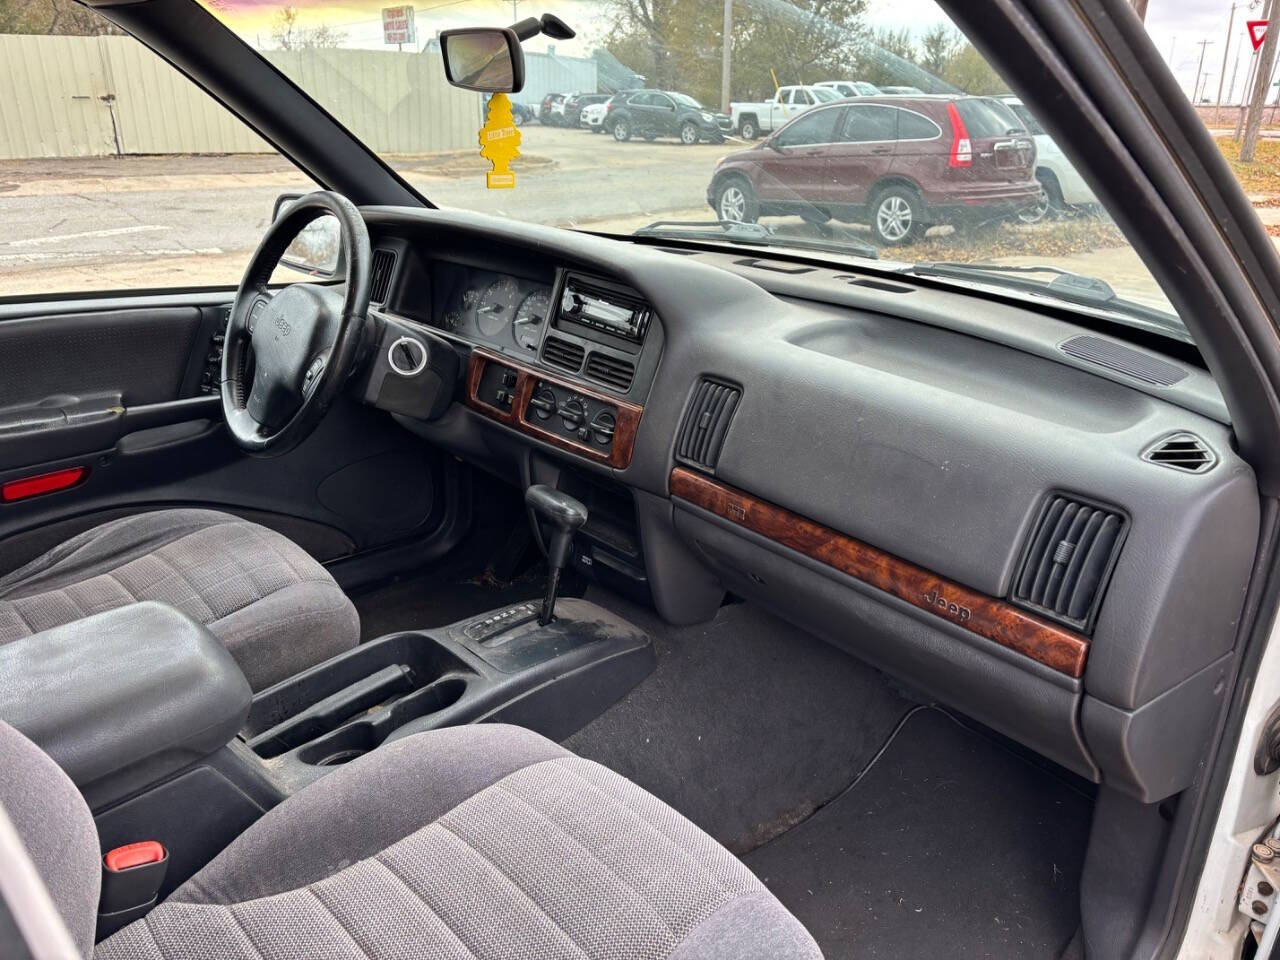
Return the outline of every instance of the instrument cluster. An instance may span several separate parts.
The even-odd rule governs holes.
[[[466,338],[490,344],[504,350],[515,350],[535,356],[552,310],[551,287],[548,283],[452,264],[439,262],[435,265],[437,298],[431,325]]]

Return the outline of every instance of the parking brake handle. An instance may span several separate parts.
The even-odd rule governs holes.
[[[547,524],[551,531],[547,544],[549,569],[546,590],[538,620],[539,624],[545,626],[553,620],[555,603],[562,571],[569,559],[574,533],[584,525],[588,517],[588,510],[580,501],[548,486],[539,484],[529,487],[525,495],[526,504],[534,513],[536,517]]]

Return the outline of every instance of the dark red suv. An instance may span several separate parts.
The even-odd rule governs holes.
[[[958,226],[1007,218],[1035,203],[1040,189],[1035,177],[1035,144],[1008,106],[987,96],[869,96],[839,101],[804,112],[753,148],[726,156],[717,164],[706,197],[720,219],[753,222],[762,215],[799,215],[808,219],[868,223],[880,244],[895,245],[919,239],[930,224],[950,223]]]

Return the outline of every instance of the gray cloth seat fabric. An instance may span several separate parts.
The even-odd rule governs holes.
[[[385,745],[312,785],[271,811],[150,914],[98,945],[95,960],[197,958],[369,958],[677,960],[813,960],[822,956],[812,938],[740,861],[678,813],[625,779],[526,730],[503,725],[480,725],[422,733]]]
[[[360,621],[353,605],[323,567],[290,540],[261,526],[221,512],[191,509],[173,509],[137,514],[112,521],[78,535],[0,579],[0,645],[109,609],[145,600],[164,602],[203,624],[228,647],[256,691],[357,645]]]

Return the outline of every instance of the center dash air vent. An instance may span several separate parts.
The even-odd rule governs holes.
[[[1062,494],[1055,494],[1049,498],[1035,525],[1013,589],[1012,598],[1015,603],[1085,632],[1091,630],[1127,528],[1126,518],[1116,510]]]
[[[585,373],[588,378],[614,388],[624,393],[630,389],[636,368],[632,362],[594,350],[587,359]]]
[[[1190,433],[1180,432],[1163,438],[1146,449],[1142,455],[1145,460],[1175,469],[1193,473],[1204,473],[1216,463],[1216,456],[1200,438]]]
[[[714,471],[731,421],[741,396],[737,387],[704,378],[698,383],[677,437],[676,460],[704,470]]]
[[[585,348],[580,344],[549,334],[544,341],[542,349],[542,358],[544,362],[577,373],[581,368],[585,353]]]
[[[383,249],[374,249],[371,267],[370,301],[384,305],[388,294],[396,262],[396,255],[394,251]]]

